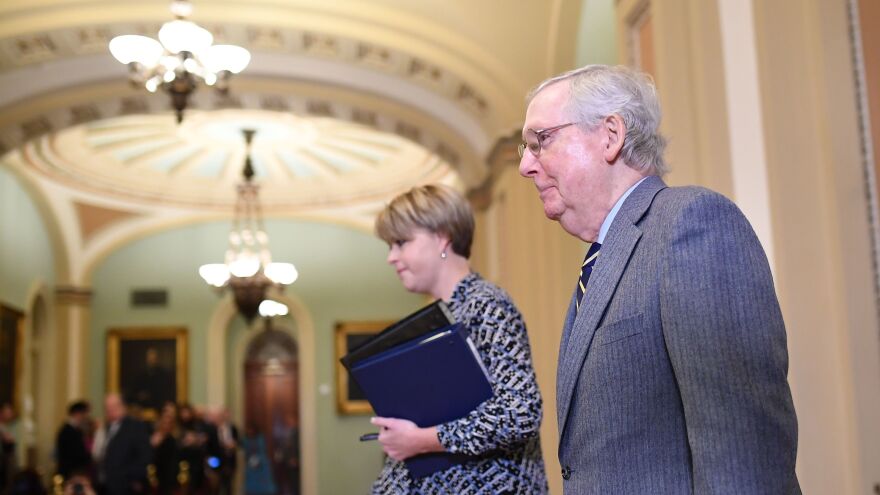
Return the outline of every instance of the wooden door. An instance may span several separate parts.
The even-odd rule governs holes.
[[[245,367],[245,431],[251,430],[262,435],[266,445],[266,454],[271,465],[271,473],[278,495],[296,495],[300,494],[299,400],[297,347],[293,339],[283,332],[275,330],[267,330],[253,340],[248,349]]]

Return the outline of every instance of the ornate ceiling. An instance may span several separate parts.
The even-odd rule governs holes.
[[[447,162],[434,153],[405,138],[364,125],[323,117],[299,117],[294,114],[259,110],[191,111],[179,126],[166,115],[136,115],[102,119],[74,126],[33,139],[22,148],[22,156],[28,168],[67,186],[98,194],[147,204],[155,202],[193,208],[217,207],[227,211],[234,204],[236,184],[241,181],[246,150],[242,129],[256,130],[251,152],[256,182],[261,184],[261,202],[267,212],[307,209],[315,205],[359,202],[381,199],[415,183],[434,181],[456,183],[457,175]]]
[[[525,91],[572,56],[580,0],[517,1],[385,0],[354,1],[282,0],[195,0],[191,19],[213,32],[216,40],[246,46],[253,55],[250,67],[231,81],[231,93],[224,97],[203,88],[195,93],[182,125],[176,126],[166,94],[151,94],[127,84],[127,71],[110,56],[107,45],[113,35],[135,33],[154,36],[163,22],[171,19],[167,0],[3,0],[0,7],[0,166],[12,168],[45,207],[47,221],[67,256],[60,271],[75,278],[102,255],[127,240],[177,224],[229,216],[244,157],[243,128],[257,129],[253,154],[262,200],[269,215],[314,218],[367,228],[385,200],[416,183],[441,180],[466,190],[481,186],[489,175],[486,159],[498,139],[519,128]]]

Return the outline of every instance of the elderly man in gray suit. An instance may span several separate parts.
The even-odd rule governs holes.
[[[787,378],[786,334],[766,256],[748,221],[729,199],[699,187],[667,187],[660,177],[668,170],[663,158],[664,138],[659,135],[660,110],[653,84],[647,76],[625,67],[587,66],[544,81],[531,94],[522,135],[520,174],[535,181],[547,217],[559,222],[569,234],[591,243],[566,317],[560,349],[557,379],[558,450],[566,494],[782,494],[801,493],[795,471],[797,424]]]

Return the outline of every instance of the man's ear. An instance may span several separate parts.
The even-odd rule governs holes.
[[[626,129],[625,124],[621,116],[617,114],[613,114],[604,118],[601,125],[606,137],[604,145],[603,156],[606,162],[610,163],[614,163],[619,156],[622,149],[626,134]]]

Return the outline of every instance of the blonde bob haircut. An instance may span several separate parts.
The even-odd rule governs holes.
[[[474,217],[470,205],[462,195],[448,186],[431,184],[415,187],[393,199],[379,215],[375,225],[376,234],[388,244],[411,239],[415,229],[420,228],[432,233],[444,235],[450,240],[453,252],[469,259],[474,230]]]

